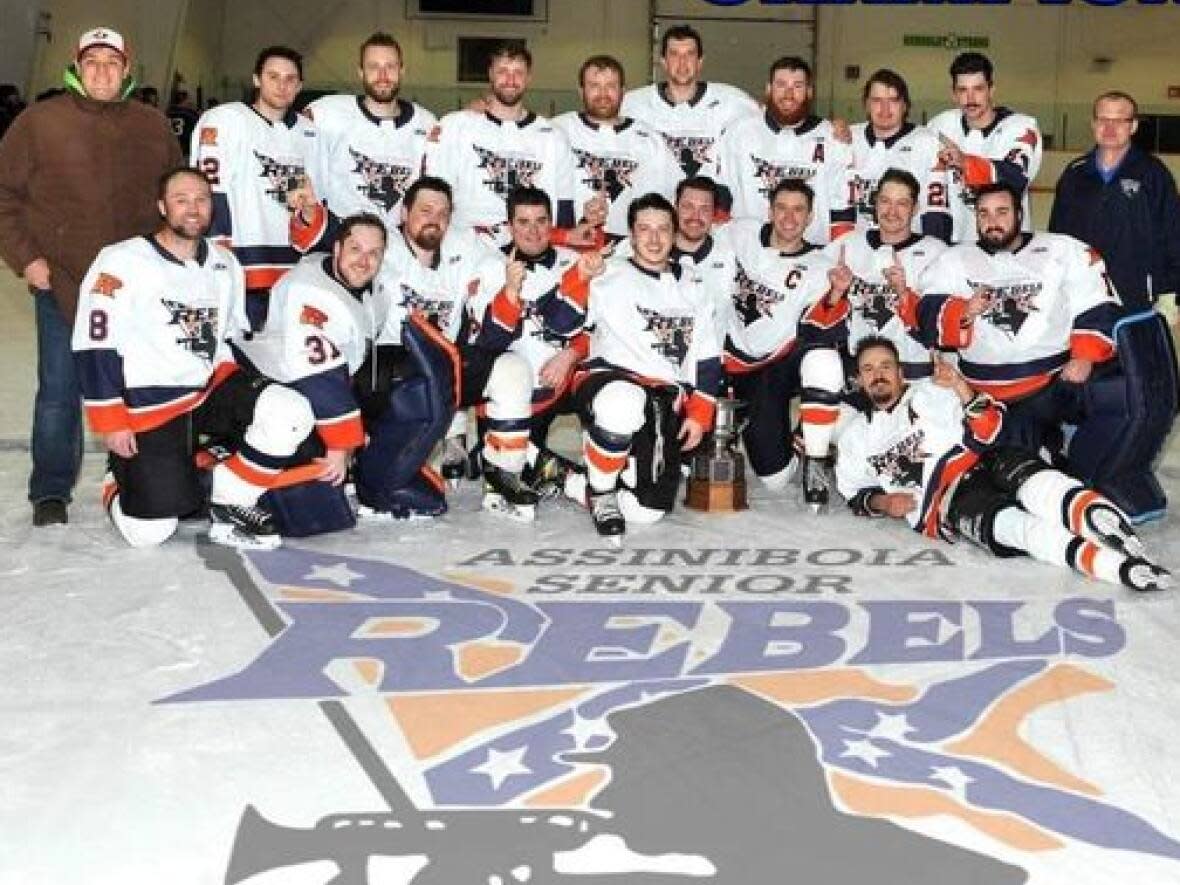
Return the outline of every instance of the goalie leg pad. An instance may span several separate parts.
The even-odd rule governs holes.
[[[342,487],[323,482],[311,482],[270,490],[259,500],[259,504],[271,512],[281,535],[288,537],[306,537],[351,528],[355,525],[355,517]]]

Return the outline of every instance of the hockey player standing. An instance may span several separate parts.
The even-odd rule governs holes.
[[[291,109],[302,88],[302,56],[290,47],[274,46],[263,49],[257,58],[252,79],[258,94],[252,103],[234,102],[221,104],[203,114],[195,129],[190,156],[192,163],[206,175],[214,190],[213,236],[232,249],[246,272],[247,310],[252,329],[260,329],[265,322],[268,291],[286,271],[298,261],[301,253],[290,243],[290,213],[309,190],[309,180],[316,156],[315,129],[310,120]],[[306,230],[307,245],[318,240],[321,230]]]
[[[1027,189],[1041,166],[1043,143],[1036,118],[994,104],[993,66],[987,56],[969,51],[956,57],[950,67],[952,92],[957,108],[944,111],[928,121],[928,128],[940,138],[942,163],[950,173],[949,207],[952,219],[952,242],[971,241],[975,235],[974,207],[979,188],[990,183],[1005,182],[1020,195],[1025,231],[1032,230]]]
[[[634,197],[654,191],[670,198],[681,175],[680,167],[661,136],[634,119],[619,115],[625,77],[622,65],[613,57],[601,55],[588,58],[579,69],[579,84],[583,105],[582,111],[563,114],[554,120],[554,125],[566,135],[573,153],[576,182],[575,202],[588,222],[602,226],[612,240],[621,240],[627,236],[627,210]]]
[[[483,110],[460,110],[444,116],[436,131],[426,158],[426,172],[449,183],[460,197],[452,223],[457,230],[473,231],[495,248],[508,242],[506,204],[509,193],[521,186],[541,188],[554,201],[557,225],[564,229],[574,228],[578,219],[573,197],[574,175],[569,143],[549,120],[529,111],[524,102],[532,71],[532,55],[525,47],[506,42],[491,54],[488,73],[490,92]],[[589,225],[578,233],[588,233]]]
[[[855,212],[849,201],[852,153],[848,145],[837,138],[830,122],[811,114],[814,89],[810,66],[801,58],[786,55],[771,63],[766,91],[767,108],[762,116],[739,119],[724,132],[718,148],[721,179],[733,194],[732,217],[766,220],[771,194],[779,182],[790,178],[806,181],[814,194],[814,212],[806,234],[809,243],[823,245],[854,228]]]
[[[873,214],[876,228],[855,231],[827,247],[825,251],[834,262],[842,257],[854,276],[847,294],[849,305],[847,350],[853,354],[860,340],[870,336],[884,336],[893,342],[899,351],[903,371],[907,379],[929,376],[932,366],[928,349],[919,339],[917,332],[920,280],[927,266],[947,249],[940,239],[913,233],[913,222],[918,214],[920,191],[919,181],[908,171],[891,168],[882,173],[874,187]]]
[[[881,176],[889,168],[909,172],[919,184],[919,192],[913,215],[913,231],[949,242],[951,233],[951,220],[948,203],[948,175],[939,155],[941,148],[938,138],[928,129],[909,122],[910,99],[907,81],[893,70],[882,69],[873,73],[865,83],[862,96],[868,121],[851,127],[852,163],[850,198],[857,212],[856,223],[859,231],[876,227],[874,199]]]
[[[469,302],[480,290],[480,268],[486,268],[490,250],[468,231],[452,227],[452,192],[449,183],[432,176],[423,176],[411,187],[403,201],[403,226],[393,232],[378,280],[390,297],[390,311],[378,338],[378,377],[403,375],[406,355],[401,336],[402,326],[413,311],[425,316],[458,350],[460,385],[458,408],[478,407],[486,423],[481,456],[485,486],[484,508],[520,521],[532,521],[538,496],[521,482],[527,453],[533,373],[527,361],[516,353],[504,353],[502,340],[492,349],[479,340],[468,344]]]
[[[133,547],[162,543],[175,532],[179,518],[201,512],[205,496],[192,455],[199,435],[212,436],[236,451],[212,469],[210,539],[238,546],[275,547],[281,542],[271,514],[256,504],[266,489],[317,478],[336,483],[341,476],[329,460],[309,464],[304,443],[314,427],[308,400],[295,391],[238,368],[228,343],[243,323],[243,271],[231,253],[205,239],[213,215],[210,185],[198,171],[182,167],[161,179],[159,207],[164,223],[153,236],[132,238],[107,247],[101,252],[83,281],[73,340],[90,426],[102,436],[110,455],[104,499],[116,528]],[[305,466],[282,470],[299,459]]]
[[[1024,234],[1018,192],[1004,181],[980,188],[976,205],[979,242],[951,247],[928,267],[919,304],[919,320],[924,342],[959,350],[959,367],[970,384],[1009,405],[1012,440],[1033,451],[1039,451],[1043,442],[1059,445],[1061,422],[1077,423],[1083,416],[1085,384],[1096,366],[1114,358],[1112,331],[1122,306],[1110,283],[1100,254],[1068,235],[1039,232]]]
[[[853,278],[842,258],[834,262],[804,237],[813,215],[813,194],[808,184],[792,177],[779,182],[770,193],[770,221],[734,220],[727,228],[736,256],[736,271],[722,319],[727,332],[723,366],[737,396],[749,405],[748,422],[742,437],[753,470],[768,487],[782,490],[790,478],[792,457],[790,399],[799,395],[804,451],[804,490],[806,503],[817,512],[827,507],[832,483],[830,449],[839,410],[839,398],[844,373],[837,348],[845,336],[849,303],[845,297]]]
[[[669,148],[680,164],[682,177],[708,176],[719,182],[718,143],[723,132],[741,118],[760,114],[758,105],[741,90],[727,84],[701,79],[705,55],[701,35],[689,25],[677,25],[666,30],[661,37],[661,64],[667,80],[629,91],[623,99],[622,114],[636,119],[662,134]],[[727,190],[719,193],[719,212],[728,213],[732,198]]]
[[[317,99],[308,106],[307,115],[313,119],[317,130],[317,181],[324,191],[319,194],[332,214],[341,218],[361,212],[375,213],[391,230],[399,224],[401,198],[421,173],[428,140],[438,121],[431,111],[398,96],[404,68],[400,44],[390,34],[378,32],[368,37],[360,47],[359,72],[364,95],[331,95]]]
[[[1144,558],[1144,547],[1113,503],[1019,448],[995,447],[1006,411],[992,397],[978,392],[946,362],[937,360],[932,379],[906,383],[895,346],[886,338],[864,338],[856,354],[858,377],[872,404],[840,434],[837,473],[840,490],[858,516],[903,518],[914,530],[931,538],[967,540],[1000,557],[1027,555],[1111,583],[1121,583],[1135,590],[1161,590],[1172,586],[1170,573]]]
[[[670,262],[676,224],[674,207],[659,194],[648,194],[632,202],[629,213],[633,258],[610,263],[605,272],[591,283],[588,324],[593,329],[589,359],[575,377],[574,401],[584,427],[583,442],[589,508],[599,534],[616,538],[625,532],[627,521],[655,521],[672,509],[680,481],[680,452],[694,449],[711,428],[722,375],[711,307],[699,280]]]

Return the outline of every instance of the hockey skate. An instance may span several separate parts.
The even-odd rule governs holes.
[[[262,507],[211,503],[209,509],[210,523],[209,538],[213,543],[244,549],[272,550],[281,546],[282,540],[272,515]]]
[[[1141,557],[1131,556],[1120,566],[1119,575],[1121,582],[1131,589],[1142,592],[1160,591],[1171,589],[1174,585],[1174,581],[1169,571]]]
[[[626,528],[626,522],[619,508],[617,492],[592,492],[588,493],[588,503],[594,524],[599,535],[605,538],[614,546],[621,547]]]
[[[533,464],[526,467],[524,473],[525,481],[536,493],[540,500],[551,500],[564,493],[568,475],[581,469],[577,464],[545,448],[540,448]]]
[[[475,478],[476,474],[471,473],[471,455],[466,446],[466,439],[465,434],[446,438],[443,442],[441,459],[439,471],[450,489],[456,490],[461,480],[465,478]]]
[[[523,482],[521,474],[507,472],[490,463],[484,463],[484,486],[483,509],[520,522],[532,522],[535,518],[538,496],[536,492]]]
[[[1144,558],[1145,547],[1123,515],[1117,508],[1103,501],[1099,501],[1091,504],[1086,510],[1083,518],[1091,534],[1104,545],[1133,558]]]
[[[835,484],[830,459],[805,456],[803,460],[802,473],[804,496],[804,501],[813,513],[819,514],[827,511],[829,507],[831,491]]]

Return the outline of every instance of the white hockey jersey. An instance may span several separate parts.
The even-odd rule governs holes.
[[[272,123],[248,105],[237,101],[212,108],[202,115],[194,132],[190,155],[192,164],[206,175],[212,185],[214,197],[214,217],[210,235],[231,248],[245,270],[247,290],[267,290],[302,256],[292,245],[287,196],[307,176],[318,194],[320,190],[313,174],[317,150],[315,125],[306,117],[290,112],[283,120]],[[309,243],[318,239],[321,230],[308,230]]]
[[[244,354],[261,373],[302,392],[312,406],[319,436],[328,448],[341,449],[356,448],[364,443],[364,432],[351,381],[362,365],[378,330],[382,327],[389,302],[379,285],[359,291],[348,289],[331,274],[331,257],[318,252],[304,257],[272,290],[267,324],[263,331],[237,343]]]
[[[876,228],[873,202],[880,178],[890,167],[908,171],[918,180],[920,191],[913,221],[913,232],[934,236],[949,242],[951,231],[947,170],[939,162],[940,141],[929,129],[909,123],[904,124],[897,134],[887,139],[876,138],[870,124],[866,122],[852,126],[852,161],[849,198],[856,210],[856,223],[858,231]]]
[[[531,113],[518,122],[502,121],[488,113],[461,110],[445,116],[440,123],[426,157],[427,173],[446,179],[453,187],[455,204],[451,224],[453,229],[473,230],[498,245],[507,244],[506,201],[508,194],[517,187],[532,186],[545,191],[552,201],[555,221],[562,226],[573,225],[573,205],[574,176],[571,151],[565,137],[549,120]]]
[[[1002,107],[996,109],[996,116],[991,126],[984,130],[970,129],[959,109],[949,109],[933,117],[926,126],[936,136],[944,136],[959,146],[967,156],[964,170],[948,170],[950,177],[949,205],[953,223],[952,242],[968,242],[976,240],[975,189],[991,182],[1006,181],[1023,194],[1024,230],[1032,231],[1032,217],[1029,204],[1028,187],[1038,174],[1042,159],[1043,143],[1037,119]]]
[[[740,374],[757,370],[787,355],[803,337],[807,342],[837,343],[845,334],[844,322],[848,311],[848,300],[844,299],[829,307],[823,299],[831,287],[827,272],[835,265],[820,248],[807,243],[798,253],[785,253],[770,244],[771,226],[748,219],[737,219],[727,226],[736,257],[735,275],[723,316],[727,333],[724,359],[726,372]]]
[[[632,261],[610,262],[603,274],[591,282],[587,325],[591,329],[590,358],[584,365],[586,372],[620,370],[633,376],[639,383],[667,384],[681,389],[684,413],[710,429],[721,381],[720,360],[711,307],[699,281],[674,264],[667,272],[658,273],[641,268]]]
[[[607,198],[609,206],[605,230],[610,236],[621,237],[628,235],[627,212],[633,198],[655,191],[671,200],[681,175],[679,165],[661,137],[641,123],[625,117],[617,126],[598,124],[581,112],[570,112],[553,119],[554,126],[564,133],[571,147],[575,179],[574,206],[579,218],[586,203],[600,193]]]
[[[928,265],[948,248],[942,241],[930,236],[913,235],[903,243],[893,246],[883,244],[877,230],[855,232],[826,247],[825,253],[836,264],[841,256],[854,275],[848,294],[849,307],[847,347],[854,354],[860,341],[867,336],[885,336],[897,346],[906,377],[910,379],[929,375],[932,368],[928,349],[919,339],[917,330],[921,280]],[[907,288],[904,293],[896,293],[887,282],[884,272],[898,262],[905,272]]]
[[[1023,236],[1023,243],[1015,251],[992,253],[975,244],[961,244],[948,249],[928,267],[921,283],[923,295],[918,307],[924,340],[960,350],[960,370],[972,385],[1004,401],[1020,398],[1044,387],[1072,356],[1100,363],[1115,355],[1112,331],[1121,307],[1098,253],[1081,242],[1066,235],[1039,232]],[[991,305],[972,323],[964,324],[966,302],[975,292],[987,292]]]
[[[621,114],[638,120],[662,135],[681,168],[681,177],[706,176],[718,180],[718,142],[723,132],[741,118],[759,114],[759,106],[741,90],[724,83],[703,81],[698,83],[696,94],[689,101],[673,104],[669,98],[666,83],[657,83],[631,90],[622,99]]]
[[[400,345],[403,326],[411,311],[418,310],[452,342],[457,342],[464,325],[468,302],[480,289],[480,269],[487,267],[487,258],[496,254],[470,233],[452,225],[443,238],[434,266],[428,267],[422,264],[412,250],[400,227],[391,231],[384,257],[377,279],[390,300],[390,307],[383,327],[378,336],[377,343]]]
[[[317,193],[336,216],[342,218],[362,211],[377,214],[391,230],[400,222],[401,200],[407,190],[421,175],[429,136],[437,124],[435,115],[418,104],[398,99],[398,115],[387,119],[376,117],[365,106],[363,96],[331,95],[322,97],[311,103],[306,110],[317,128],[317,159],[315,181],[324,189]]]
[[[556,245],[533,259],[522,258],[527,268],[519,304],[514,304],[503,291],[507,256],[503,253],[490,255],[479,270],[479,290],[470,303],[470,312],[480,325],[476,342],[492,351],[510,350],[524,358],[532,368],[534,390],[544,389],[539,373],[543,365],[582,333],[586,317],[590,282],[581,278],[578,268],[579,255],[575,251]],[[552,399],[552,391],[548,391],[545,400]]]
[[[942,503],[962,476],[978,462],[979,454],[997,438],[1002,421],[1002,408],[986,396],[979,397],[965,410],[955,392],[924,380],[910,383],[893,409],[858,413],[839,435],[836,474],[838,489],[856,511],[868,515],[867,497],[875,492],[912,494],[916,505],[904,518],[913,529],[930,537],[954,537],[940,529]]]
[[[825,244],[852,229],[855,213],[849,202],[849,177],[852,158],[851,148],[835,138],[829,121],[812,116],[795,128],[781,127],[766,113],[758,117],[747,117],[734,123],[720,140],[719,159],[721,180],[733,194],[732,216],[763,222],[769,217],[769,195],[780,181],[790,178],[804,179],[814,192],[813,217],[804,236],[810,243]]]
[[[182,261],[165,250],[153,237],[136,237],[102,248],[82,282],[72,338],[88,422],[96,434],[128,429],[138,433],[151,430],[200,405],[214,385],[237,369],[227,341],[245,324],[243,271],[231,252],[204,240],[195,259]]]

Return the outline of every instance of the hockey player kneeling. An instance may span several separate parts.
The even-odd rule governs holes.
[[[209,507],[212,540],[241,546],[274,547],[281,541],[272,513],[256,505],[267,490],[333,477],[331,465],[305,457],[304,443],[315,424],[308,401],[295,391],[239,369],[227,341],[245,323],[243,272],[233,254],[205,239],[213,210],[209,184],[197,170],[175,169],[161,180],[158,206],[165,222],[154,235],[126,240],[102,249],[83,281],[72,339],[89,423],[103,437],[110,454],[104,499],[114,524],[131,546],[162,544],[176,531],[179,518],[201,513],[206,503],[205,486],[193,456],[199,437],[212,437],[233,450],[213,467]]]
[[[653,522],[673,507],[680,481],[680,452],[694,449],[711,426],[722,373],[711,304],[699,280],[668,261],[675,235],[675,214],[672,205],[660,195],[649,194],[634,201],[627,212],[634,257],[613,263],[590,284],[588,325],[592,328],[589,359],[575,377],[574,401],[585,428],[583,439],[588,503],[599,534],[616,539],[625,532],[627,520]]]
[[[1139,590],[1168,589],[1172,584],[1170,573],[1145,558],[1143,545],[1119,510],[1109,500],[1018,448],[995,447],[1006,409],[986,394],[975,391],[953,367],[935,358],[932,380],[905,383],[896,346],[886,338],[868,337],[861,342],[856,355],[858,377],[871,402],[870,410],[857,416],[840,437],[837,476],[840,490],[858,515],[903,518],[918,532],[933,538],[965,538],[1002,557],[1028,555],[1045,562],[1070,567],[1086,575]]]

